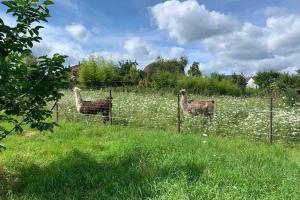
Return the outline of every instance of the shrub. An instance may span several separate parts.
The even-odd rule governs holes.
[[[170,87],[176,87],[177,83],[177,75],[169,72],[158,72],[153,75],[152,74],[151,81],[151,86],[158,89]]]
[[[103,57],[99,56],[98,57],[94,56],[90,56],[88,59],[83,61],[80,67],[80,74],[79,79],[80,83],[87,87],[89,87],[96,88],[104,86],[112,86],[114,81],[118,81],[119,79],[117,68],[114,66],[112,61],[105,60]]]
[[[295,89],[287,89],[285,93],[284,100],[285,104],[286,104],[290,106],[295,106],[297,102],[300,102],[300,99]]]
[[[239,87],[228,80],[219,80],[214,78],[194,77],[181,77],[178,81],[178,89],[184,88],[188,90],[192,93],[200,94],[205,95],[225,95],[240,96],[241,94],[240,89]]]

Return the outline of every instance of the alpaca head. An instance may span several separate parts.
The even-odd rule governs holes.
[[[75,86],[73,90],[75,93],[79,93],[81,91],[80,88],[76,87]]]
[[[179,94],[183,96],[187,95],[187,91],[185,89],[181,89],[179,93]]]

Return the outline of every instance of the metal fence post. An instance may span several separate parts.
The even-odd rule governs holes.
[[[177,130],[179,134],[181,131],[181,125],[180,110],[180,94],[178,94],[177,103]]]
[[[109,112],[110,117],[110,121],[111,125],[113,125],[112,114],[112,90],[110,90],[109,97],[109,98],[111,102],[109,105],[110,107],[109,111],[110,113]]]
[[[269,124],[270,122],[269,126],[270,124],[269,131],[269,141],[271,145],[273,142],[273,98],[271,95],[270,100],[270,117]]]

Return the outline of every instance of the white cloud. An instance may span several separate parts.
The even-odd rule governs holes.
[[[167,50],[167,55],[164,56],[164,57],[172,59],[174,58],[178,58],[184,56],[185,56],[185,49],[180,47],[172,47],[168,52]]]
[[[46,24],[42,24],[43,27],[44,25],[44,29],[41,29],[40,36],[44,39],[39,43],[35,43],[33,48],[33,52],[35,56],[47,55],[51,56],[56,53],[69,56],[67,57],[66,64],[72,65],[78,63],[79,60],[85,57],[86,54],[80,44],[69,37],[67,37],[68,34],[64,28],[57,26],[53,26]]]
[[[96,55],[100,55],[107,59],[114,60],[112,61],[117,62],[121,60],[134,60],[138,62],[139,66],[139,68],[143,68],[147,65],[155,60],[158,56],[162,56],[163,58],[170,59],[177,58],[185,55],[185,49],[180,47],[166,47],[156,46],[152,44],[147,42],[141,38],[139,37],[130,37],[125,41],[124,42],[123,49],[121,49],[114,51],[100,51],[92,54]]]
[[[267,7],[264,12],[266,16],[280,16],[289,15],[289,10],[287,8],[281,7],[273,6],[271,7]]]
[[[300,66],[299,62],[300,48],[300,16],[292,15],[287,15],[272,16],[267,19],[265,27],[259,27],[249,23],[245,23],[241,29],[232,33],[204,40],[203,43],[212,54],[214,59],[208,64],[208,67],[216,67],[218,71],[229,72],[242,72],[250,74],[258,71],[267,70],[276,70],[281,71],[292,70]]]
[[[81,24],[76,24],[74,23],[65,27],[66,31],[75,39],[80,42],[86,42],[90,36],[90,32],[86,29],[86,27]]]
[[[139,37],[129,37],[124,42],[123,48],[115,51],[101,51],[94,53],[94,54],[103,56],[104,58],[112,60],[116,62],[120,61],[121,60],[134,60],[138,62],[139,66],[139,68],[143,68],[146,65],[153,61],[159,54],[155,48],[150,44],[146,42]]]
[[[125,49],[127,54],[132,57],[138,59],[146,59],[150,57],[153,57],[156,53],[151,46],[151,45],[141,40],[141,38],[137,37],[131,37],[126,41],[124,45],[124,49]]]
[[[261,27],[248,22],[238,22],[232,17],[222,13],[207,10],[205,6],[201,5],[195,0],[187,0],[185,1],[173,0],[160,3],[151,8],[151,12],[159,28],[160,29],[167,32],[170,38],[174,39],[180,44],[190,42],[200,41],[211,55],[210,60],[205,65],[205,71],[220,71],[225,73],[242,72],[250,74],[262,70],[276,70],[281,71],[294,69],[300,66],[298,58],[300,54],[300,15],[290,14],[286,8],[278,7],[270,7],[265,9],[265,13],[267,17],[266,25]],[[195,58],[194,53],[191,57]]]
[[[45,23],[38,24],[44,27],[44,28],[40,30],[40,35],[43,39],[39,43],[35,43],[32,50],[34,55],[38,56],[45,55],[51,56],[56,53],[62,54],[63,55],[67,55],[68,57],[65,64],[69,64],[72,65],[78,63],[78,61],[86,57],[86,53],[83,48],[78,42],[73,40],[69,35],[65,28],[57,26],[53,26]],[[16,25],[16,20],[11,16],[0,12],[0,18],[7,24],[11,26]]]
[[[231,17],[215,11],[211,11],[207,10],[205,6],[200,4],[195,0],[189,0],[181,2],[182,1],[174,0],[158,4],[151,8],[151,12],[159,28],[160,29],[168,32],[169,36],[177,41],[182,44],[189,42],[200,40],[214,36],[220,35],[231,32],[235,30],[239,27],[239,23]]]

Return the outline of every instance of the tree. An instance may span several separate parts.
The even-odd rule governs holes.
[[[22,125],[27,124],[39,130],[52,130],[56,124],[47,119],[52,115],[51,109],[47,107],[47,103],[51,101],[57,101],[64,95],[58,90],[68,85],[66,73],[69,70],[63,66],[66,56],[56,54],[51,58],[44,56],[39,57],[33,62],[26,62],[26,58],[29,58],[32,53],[31,49],[33,44],[42,40],[38,33],[42,27],[39,23],[46,22],[50,15],[47,6],[54,3],[50,0],[45,0],[43,3],[38,0],[10,0],[1,2],[8,8],[6,11],[16,17],[16,26],[7,26],[0,17],[0,110],[0,125],[6,124],[10,124],[15,127],[10,130],[4,127],[0,126],[0,141],[5,138],[14,131],[22,131]]]
[[[202,76],[202,74],[199,68],[199,62],[193,62],[192,66],[191,67],[188,72],[188,75],[191,76]]]
[[[129,81],[130,77],[130,71],[133,66],[137,66],[139,64],[135,61],[127,60],[125,61],[120,61],[119,64],[119,73],[122,78],[123,81]]]
[[[138,83],[140,76],[139,72],[136,66],[137,65],[132,65],[129,73],[130,76],[130,80],[134,82],[134,83]]]
[[[239,75],[235,73],[231,76],[231,81],[235,84],[240,88],[242,93],[246,91],[245,90],[247,85],[247,83],[246,79],[243,74]]]
[[[296,85],[294,86],[300,88],[300,69],[299,69],[297,70],[296,71],[295,80],[296,78],[295,82],[297,83],[295,83]]]
[[[185,68],[188,62],[187,58],[186,57],[182,57],[179,59],[164,59],[160,57],[158,57],[154,62],[145,67],[145,72],[149,75],[151,76],[152,75],[159,72],[169,72],[174,74],[184,74],[185,72]]]
[[[219,72],[215,72],[211,73],[211,77],[210,75],[211,78],[216,80],[221,81],[225,79],[226,79],[226,75],[218,73]]]
[[[99,56],[89,56],[88,59],[82,61],[81,63],[79,77],[80,83],[88,87],[99,88],[97,87],[108,86],[112,86],[114,81],[115,81],[119,80],[119,76],[117,67],[115,66],[111,60],[107,60],[103,58],[105,57]]]
[[[280,74],[279,72],[269,71],[267,72],[258,72],[255,77],[255,81],[257,85],[258,85],[260,89],[267,89],[269,91],[271,90],[271,86],[280,78]]]

